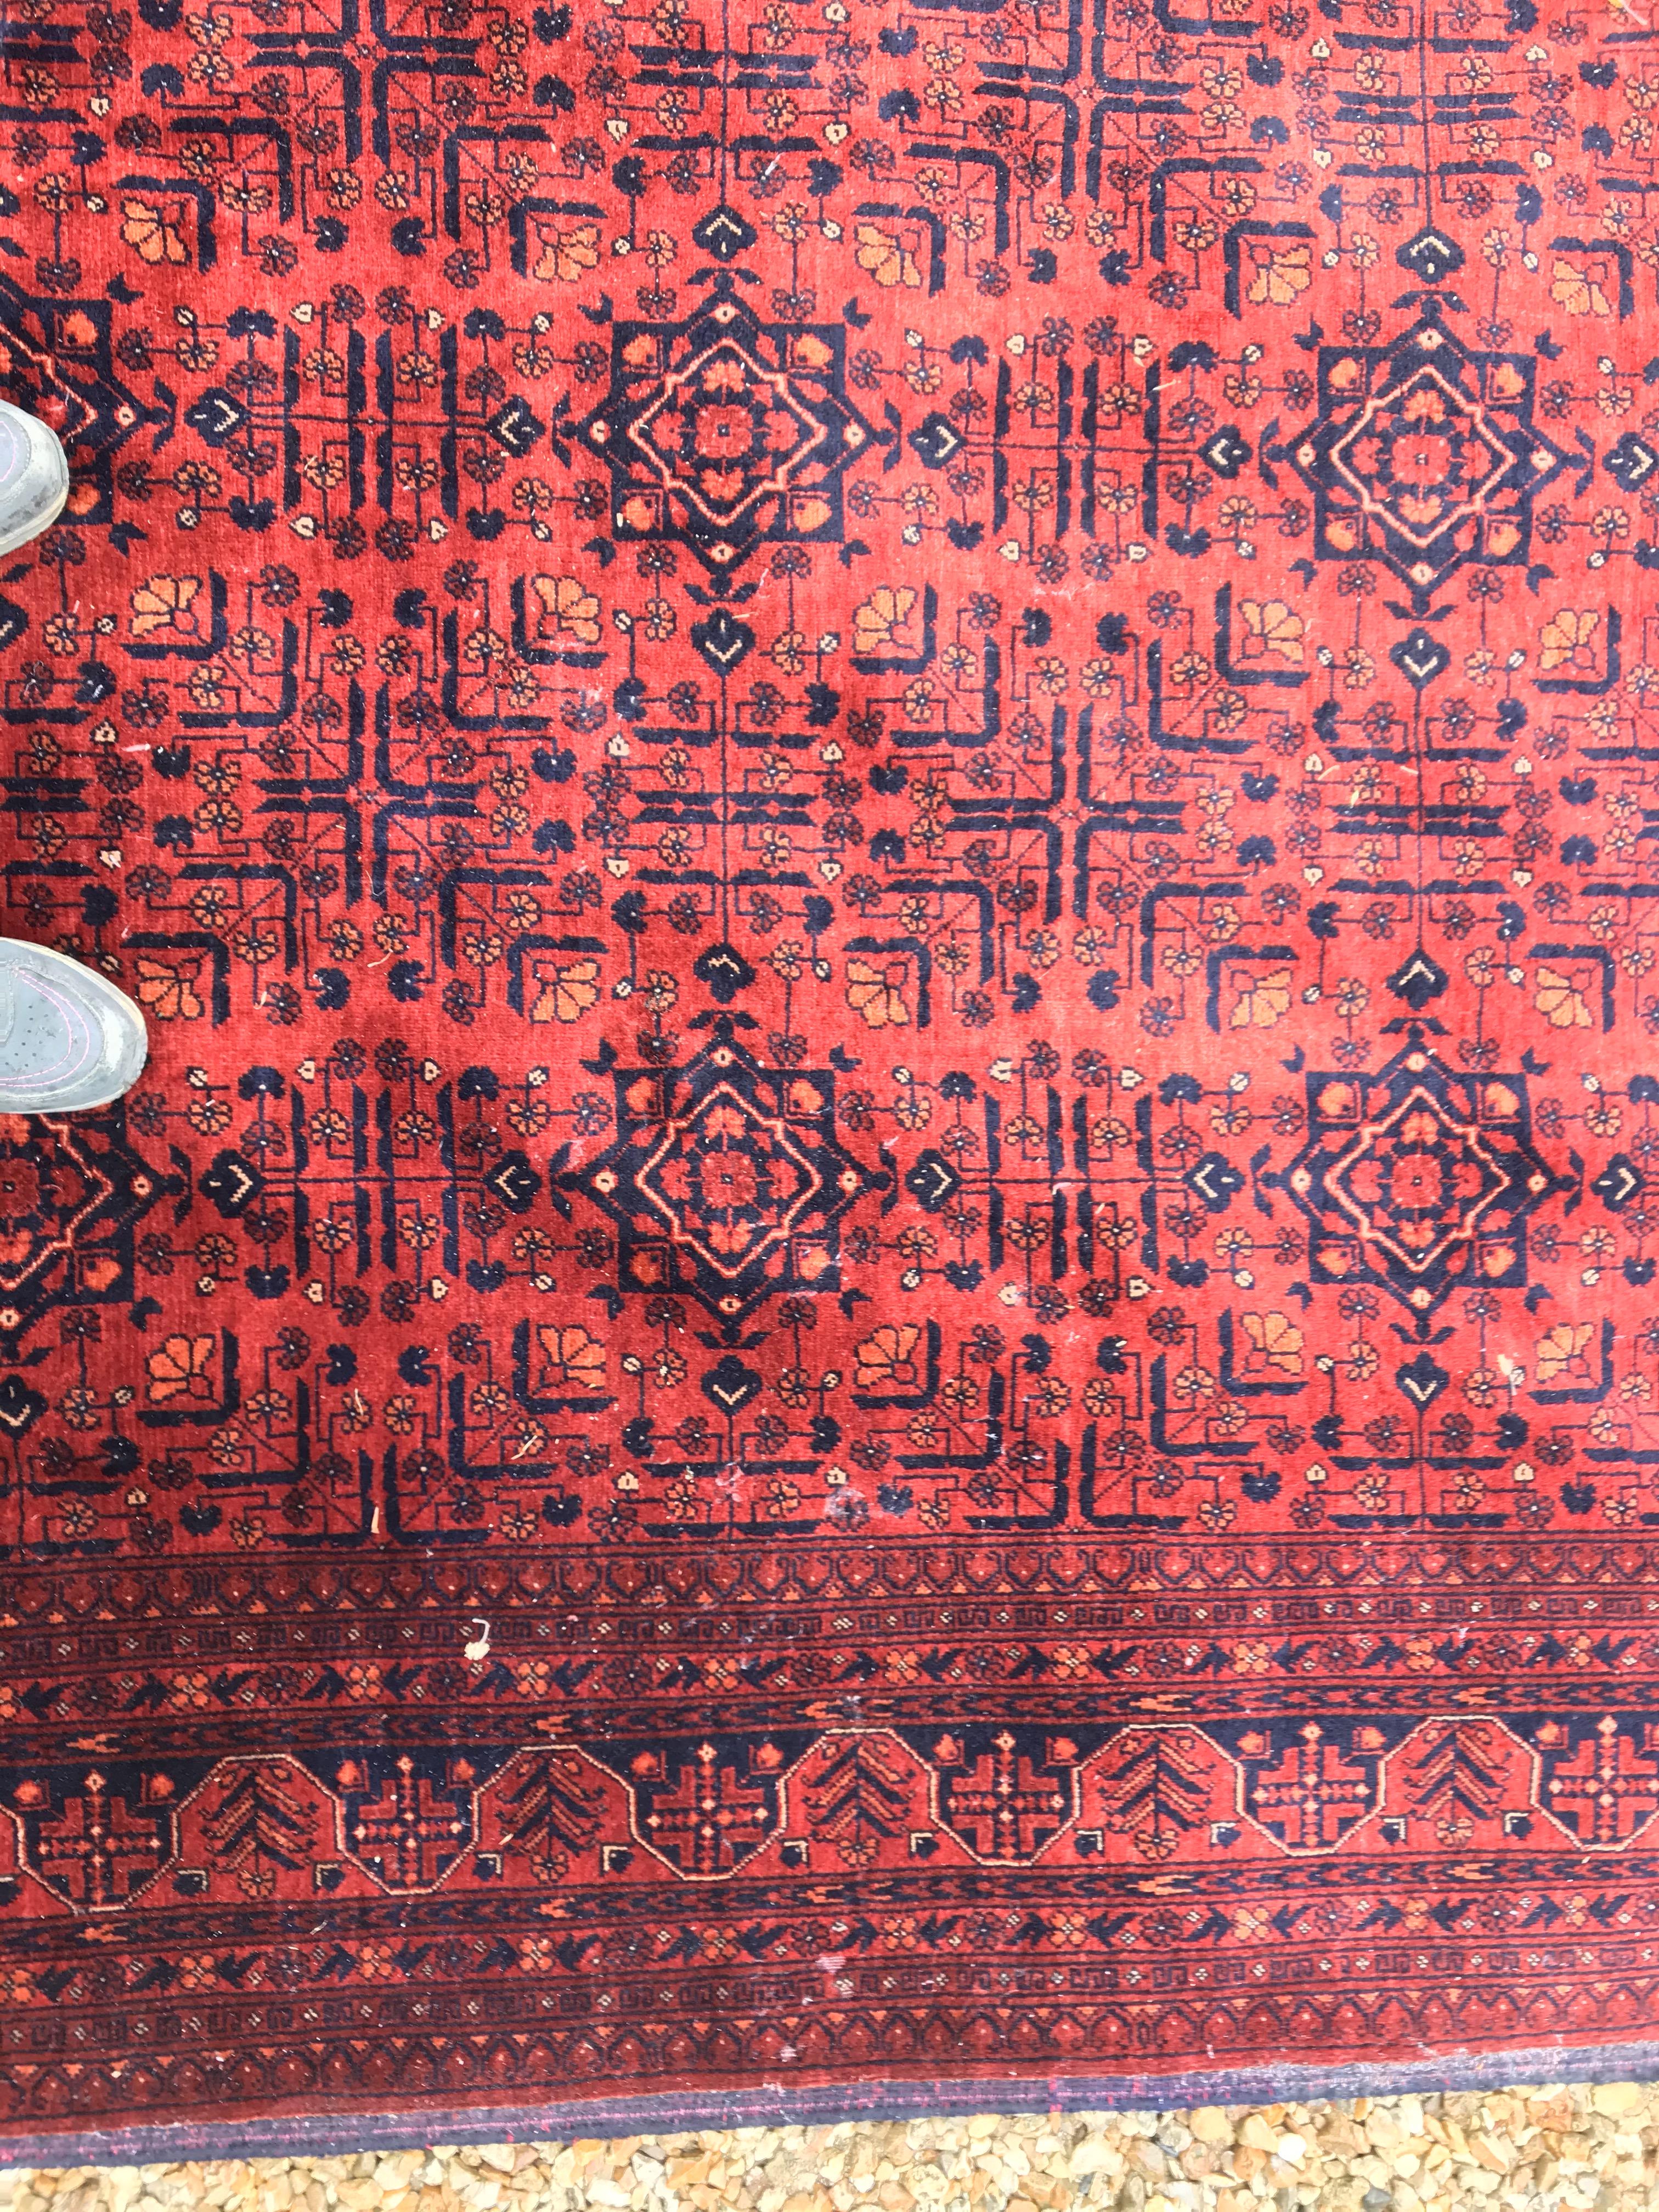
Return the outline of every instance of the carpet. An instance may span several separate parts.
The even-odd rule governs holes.
[[[1,1127],[0,2104],[7,2144],[380,2139],[465,2125],[1084,2101],[1290,2077],[1306,2084],[1619,2069],[1659,2021],[1657,1079],[1655,59],[1639,15],[1401,0],[1248,0],[509,7],[12,0],[5,42],[4,368],[70,441],[76,486],[64,521],[0,572],[7,929],[79,951],[143,1002],[154,1056],[121,1109]]]

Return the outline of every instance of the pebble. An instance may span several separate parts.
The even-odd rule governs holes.
[[[1002,2115],[684,2132],[665,2136],[435,2146],[404,2151],[103,2168],[0,2169],[0,2212],[1650,2212],[1659,2202],[1659,2087],[1616,2082],[1333,2102],[1154,2112]]]

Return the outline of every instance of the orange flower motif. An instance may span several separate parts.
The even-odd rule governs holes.
[[[1273,1026],[1288,1012],[1291,1001],[1293,976],[1291,969],[1284,966],[1245,978],[1230,1018],[1230,1028],[1265,1028]]]
[[[905,972],[902,965],[880,970],[863,960],[854,958],[848,961],[847,1004],[872,1029],[908,1025],[910,1015],[902,991]]]
[[[1537,1340],[1535,1352],[1537,1379],[1541,1385],[1569,1381],[1583,1383],[1593,1379],[1588,1352],[1595,1331],[1593,1324],[1563,1322],[1552,1328]]]
[[[884,1324],[860,1343],[855,1351],[855,1380],[859,1387],[866,1389],[891,1384],[908,1389],[915,1387],[921,1377],[912,1355],[921,1334],[918,1324]]]
[[[1559,609],[1546,622],[1540,633],[1540,665],[1546,672],[1567,666],[1587,673],[1593,670],[1596,661],[1592,644],[1601,618],[1595,610]]]
[[[1293,1376],[1303,1372],[1304,1334],[1282,1311],[1245,1311],[1239,1318],[1251,1349],[1245,1363],[1251,1368],[1272,1368]]]
[[[133,995],[157,1020],[198,1020],[204,1015],[204,1006],[194,987],[202,965],[200,959],[174,963],[141,953],[137,959]]]
[[[540,988],[528,1014],[532,1023],[574,1024],[594,1006],[599,998],[599,963],[592,957],[549,967],[538,963],[533,970]]]
[[[584,1326],[540,1324],[536,1330],[545,1363],[541,1379],[542,1387],[594,1392],[604,1385],[607,1356],[603,1341],[593,1337]]]
[[[880,288],[920,289],[922,282],[921,271],[914,255],[899,237],[872,223],[860,223],[855,230],[856,261]]]
[[[1247,289],[1247,298],[1252,305],[1289,306],[1310,288],[1312,279],[1312,254],[1307,244],[1256,249],[1256,272]]]
[[[860,654],[874,654],[890,647],[907,653],[916,651],[920,641],[909,629],[910,617],[920,596],[915,586],[880,586],[854,611],[854,650]]]
[[[1553,1029],[1591,1028],[1594,1020],[1581,987],[1571,977],[1545,965],[1538,970],[1534,1003]]]
[[[130,594],[132,635],[142,640],[164,629],[173,629],[192,638],[198,635],[198,621],[190,609],[200,586],[200,579],[193,575],[174,576],[161,573],[151,576]]]
[[[182,1397],[198,1402],[213,1403],[218,1393],[210,1369],[217,1351],[217,1338],[211,1334],[197,1336],[171,1334],[147,1358],[148,1397],[151,1403],[161,1404]]]
[[[542,250],[531,272],[537,279],[574,283],[599,265],[600,230],[595,222],[566,226],[550,226],[541,229]]]
[[[601,634],[599,598],[575,576],[537,574],[531,579],[532,587],[543,610],[538,618],[538,635],[544,639],[567,636],[589,647],[599,642]]]
[[[1593,264],[1588,270],[1559,259],[1553,265],[1549,297],[1570,316],[1607,317],[1615,312],[1604,288],[1605,268],[1601,264]]]
[[[129,198],[122,202],[122,240],[137,251],[140,258],[147,264],[183,265],[189,262],[191,253],[181,234],[155,204],[141,199]]]
[[[1245,651],[1256,653],[1273,653],[1290,664],[1300,665],[1304,659],[1304,619],[1280,599],[1260,601],[1247,599],[1240,603],[1239,611],[1249,641]]]

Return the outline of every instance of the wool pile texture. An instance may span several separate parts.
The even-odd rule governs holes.
[[[1636,8],[1425,0],[4,0],[0,369],[69,443],[75,483],[62,523],[0,568],[4,928],[79,953],[145,1008],[152,1059],[122,1105],[84,1118],[0,1122],[0,2123],[12,2145],[144,2128],[362,2130],[594,2107],[583,2134],[938,2104],[1242,2101],[1267,2069],[1439,2065],[1478,2081],[1659,2029],[1659,223],[1655,33]]]

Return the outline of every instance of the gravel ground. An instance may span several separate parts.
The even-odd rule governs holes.
[[[1659,2204],[1659,2086],[1606,2085],[1181,2112],[975,2118],[691,2132],[666,2136],[474,2146],[342,2156],[64,2170],[0,2170],[0,2212],[157,2212],[202,2205],[237,2212],[1067,2212],[1085,2206],[1109,2212],[1295,2212],[1303,2206],[1327,2212],[1619,2212]]]

